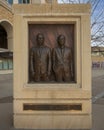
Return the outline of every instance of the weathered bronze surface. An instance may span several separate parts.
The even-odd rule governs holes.
[[[71,81],[73,76],[72,61],[72,53],[70,48],[65,46],[65,36],[63,35],[59,35],[57,39],[58,44],[59,46],[53,49],[53,69],[55,73],[55,77],[56,81],[61,82],[69,82]]]
[[[36,110],[41,111],[68,111],[72,110],[81,111],[82,109],[82,104],[23,104],[23,110],[32,110],[36,111],[34,110],[38,111]]]
[[[74,25],[72,24],[49,24],[50,25],[44,24],[30,24],[29,27],[29,49],[30,47],[29,56],[29,83],[40,82],[45,82],[49,83],[50,82],[52,83],[56,82],[58,83],[63,82],[68,82],[68,83],[76,81],[73,79],[75,78],[74,71],[74,29]]]

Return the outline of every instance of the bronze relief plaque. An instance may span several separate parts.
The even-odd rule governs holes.
[[[70,83],[75,82],[74,61],[74,24],[29,24],[28,28],[29,30],[29,83],[34,83],[39,82],[39,83],[43,82],[52,83]]]

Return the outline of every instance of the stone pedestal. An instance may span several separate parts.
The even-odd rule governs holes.
[[[14,17],[14,127],[17,128],[40,129],[90,129],[92,124],[91,97],[91,63],[90,34],[90,5],[82,5],[84,4],[79,5],[73,4],[75,5],[61,4],[63,5],[53,4],[29,5],[13,5]],[[56,83],[58,82],[52,83],[53,82],[45,83],[29,83],[29,49],[31,42],[29,35],[30,31],[29,30],[29,25],[33,24],[34,26],[49,25],[54,25],[52,26],[59,25],[73,25],[74,29],[73,34],[74,34],[73,47],[74,74],[74,82],[70,83]],[[34,38],[35,36],[35,28],[34,30]],[[45,31],[44,32],[45,35]]]

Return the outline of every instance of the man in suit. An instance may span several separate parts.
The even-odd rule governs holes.
[[[59,35],[57,39],[58,47],[54,48],[53,51],[53,70],[55,74],[55,78],[57,82],[70,82],[72,79],[73,74],[72,71],[72,53],[70,48],[65,46],[65,36],[63,35]]]
[[[30,71],[35,82],[44,81],[48,81],[49,79],[49,77],[51,69],[51,52],[50,48],[44,45],[44,38],[43,34],[39,33],[37,36],[36,41],[37,39],[37,46],[32,48],[30,54]]]

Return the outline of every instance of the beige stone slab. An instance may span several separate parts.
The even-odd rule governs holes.
[[[54,4],[52,5],[53,9],[52,7],[52,13],[57,14],[62,14],[60,15],[65,14],[72,14],[73,16],[77,14],[83,15],[84,14],[89,14],[90,12],[90,4],[86,4],[86,6],[83,4]]]
[[[24,128],[28,129],[26,128],[33,129],[43,129],[43,128],[45,129],[50,128],[48,129],[52,128],[52,123],[51,125],[52,119],[53,118],[48,115],[34,115],[36,116],[28,115],[14,115],[14,124],[15,128],[22,128],[26,129]]]
[[[87,18],[84,14],[82,17],[81,15],[81,52],[82,56],[81,54],[82,58],[82,83],[83,89],[90,90],[91,92],[91,47],[90,43],[91,45],[90,40],[91,40],[90,31],[90,17],[88,14]]]
[[[32,4],[31,6],[28,4],[23,4],[25,5],[19,4],[14,4],[13,7],[13,12],[16,14],[26,14],[24,13],[29,14],[33,14],[35,13],[48,15],[47,14],[53,15],[52,14],[56,15],[58,14],[62,15],[65,14],[63,15],[72,14],[74,16],[75,14],[79,15],[78,14],[84,15],[82,14],[89,14],[90,12],[90,4],[86,4],[86,6],[83,4],[70,4],[72,5],[68,4]]]
[[[42,14],[46,13],[47,14],[51,13],[51,5],[49,4],[50,5],[46,4],[30,4],[32,5],[28,4],[22,4],[24,5],[20,4],[14,4],[13,7],[13,12],[16,14],[21,14],[19,13],[24,14],[35,14],[33,13],[38,14],[36,13]]]
[[[14,39],[13,39],[15,44],[14,44],[13,48],[14,54],[15,56],[16,52],[21,52],[23,48],[20,46],[18,45],[21,44],[22,46],[21,41],[22,43],[23,34],[21,30],[23,29],[23,28],[22,24],[20,24],[22,21],[23,20],[21,16],[17,15],[16,17],[14,14],[14,30],[13,28]],[[16,43],[17,41],[18,43],[19,44]],[[18,22],[17,23],[17,21],[18,21]]]
[[[92,91],[91,88],[91,57],[90,53],[86,52],[82,54],[84,55],[83,59],[84,57],[83,61],[82,72],[82,80],[83,88],[87,90]],[[84,58],[85,57],[87,58]]]
[[[31,100],[27,99],[28,100],[19,99],[21,100],[17,99],[19,100],[14,100],[14,113],[17,114],[73,114],[73,115],[77,114],[81,115],[86,114],[91,114],[92,110],[91,105],[91,100],[66,100],[60,99],[62,100],[48,99],[46,100],[42,99],[38,100],[34,99],[29,99]],[[76,110],[60,111],[44,111],[28,110],[23,110],[23,105],[26,104],[34,105],[35,103],[35,105],[42,104],[62,104],[60,105],[69,104],[76,105],[80,104],[82,106],[82,110]]]
[[[32,88],[31,87],[29,88],[30,87],[26,88],[21,88],[20,86],[20,89],[14,88],[15,92],[14,90],[14,98],[18,99],[22,98],[24,99],[25,97],[25,99],[29,98],[40,99],[44,98],[43,99],[51,98],[49,99],[90,99],[91,97],[91,91],[79,89],[69,88],[64,88],[64,89],[59,87],[55,87],[55,85],[53,89],[52,86],[50,89],[49,84],[46,88],[44,87],[38,87],[34,88],[36,87]]]
[[[15,128],[22,128],[26,129],[24,128],[35,129],[81,129],[79,130],[84,129],[90,129],[92,127],[91,124],[91,116],[89,115],[74,115],[76,116],[68,115],[52,115],[54,114],[50,115],[46,114],[44,116],[44,114],[42,115],[14,115],[14,122]]]
[[[81,43],[82,47],[82,51],[83,53],[86,52],[90,52],[91,54],[91,42],[90,44],[91,39],[91,35],[90,24],[91,26],[90,19],[90,15],[86,16],[87,15],[83,15],[82,17],[81,15],[81,37],[82,41],[81,39],[82,45]],[[87,40],[86,41],[86,39],[87,39]]]

